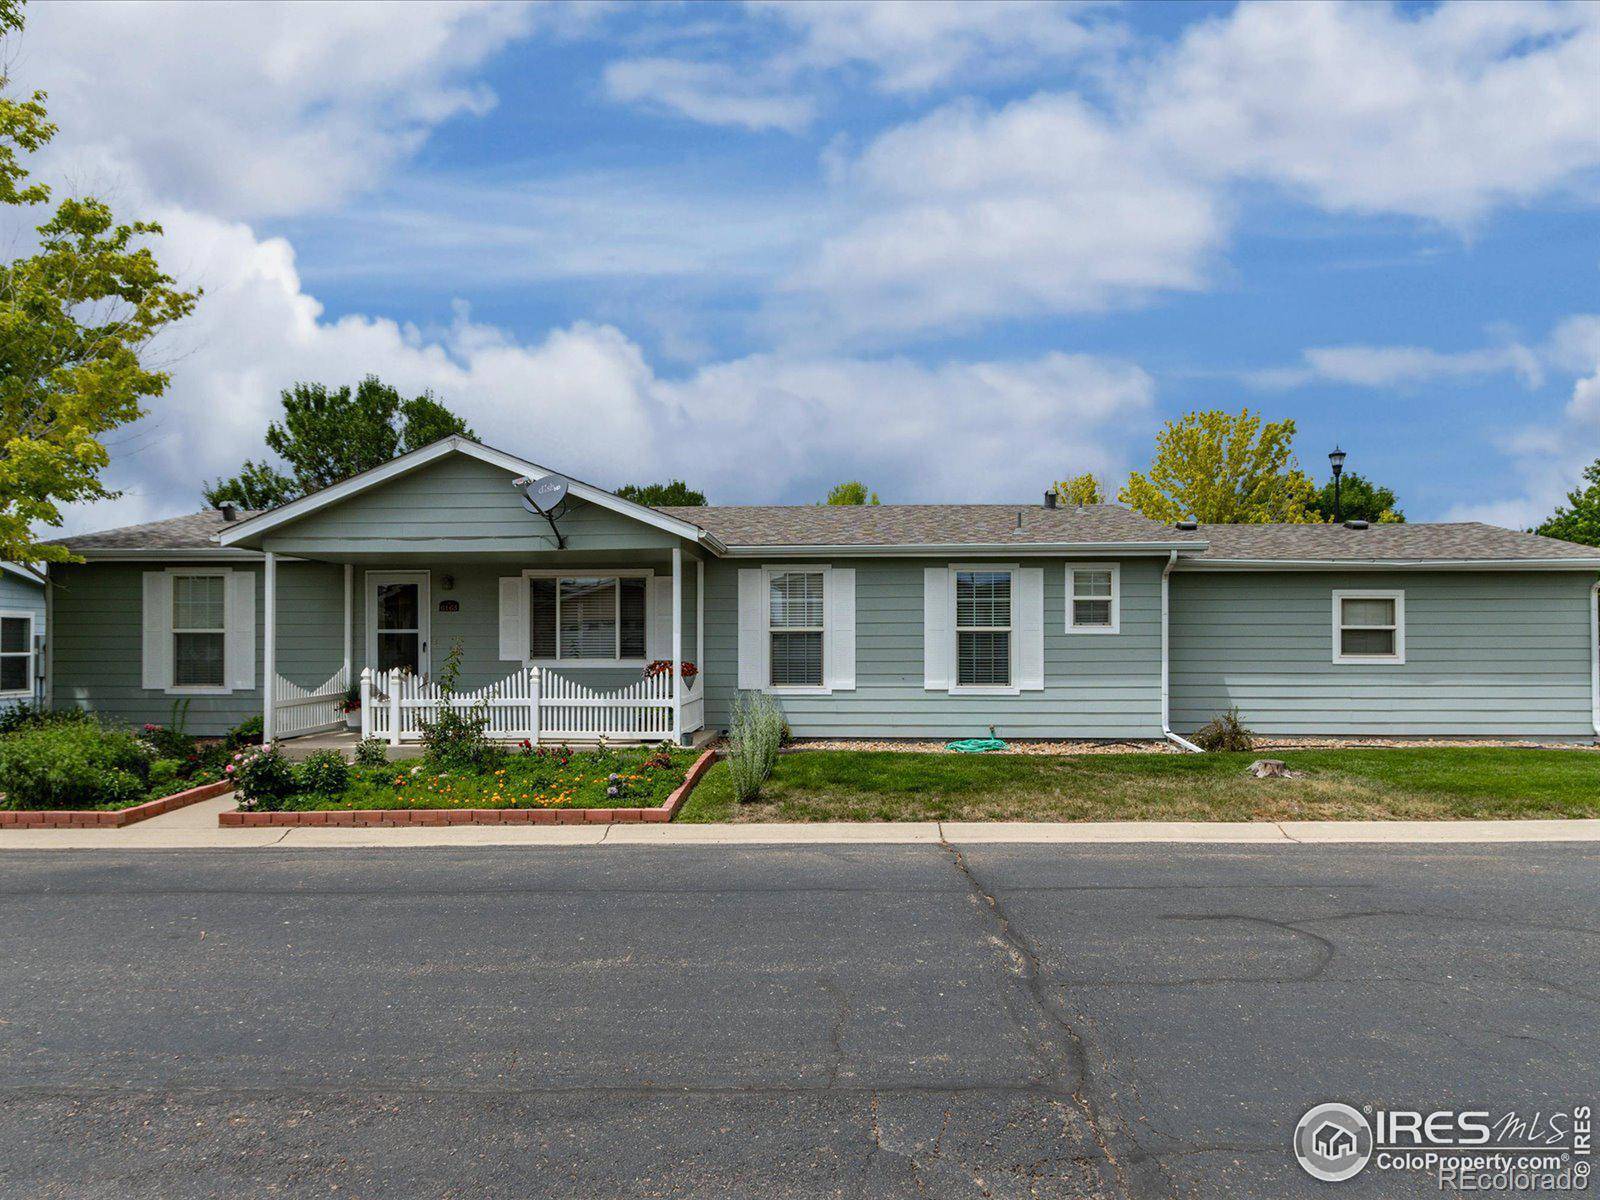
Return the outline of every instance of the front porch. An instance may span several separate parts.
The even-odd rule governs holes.
[[[268,553],[265,566],[264,677],[272,681],[262,721],[269,741],[376,738],[396,748],[419,744],[425,725],[446,708],[483,714],[489,737],[507,743],[686,742],[706,725],[704,691],[697,655],[704,642],[704,564],[674,550],[647,564],[636,554],[599,562],[590,555],[563,567],[553,555],[537,554],[533,567],[455,558],[424,567],[388,560],[320,564]],[[340,656],[335,666],[325,651],[313,653],[302,631],[306,624],[341,630]],[[330,602],[330,576],[337,581],[337,609]]]

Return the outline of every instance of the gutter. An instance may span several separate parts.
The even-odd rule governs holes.
[[[725,556],[730,558],[869,557],[889,558],[894,557],[1003,556],[1007,557],[1030,556],[1110,555],[1123,556],[1176,554],[1179,550],[1197,552],[1206,550],[1208,543],[1201,541],[1178,542],[1051,542],[836,544],[805,543],[770,545],[737,544],[726,548]]]
[[[1161,725],[1163,737],[1187,751],[1193,753],[1205,753],[1199,746],[1175,733],[1170,726],[1169,606],[1169,581],[1171,573],[1178,563],[1178,550],[1172,550],[1161,574]]]
[[[1539,559],[1261,559],[1193,559],[1183,562],[1181,569],[1187,571],[1339,571],[1427,570],[1476,571],[1588,571],[1600,568],[1600,559],[1576,558]]]
[[[1589,622],[1591,638],[1591,675],[1592,721],[1597,740],[1600,740],[1600,582],[1591,591],[1590,618]]]

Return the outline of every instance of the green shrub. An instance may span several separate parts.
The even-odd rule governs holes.
[[[733,705],[729,733],[728,765],[737,799],[742,803],[755,798],[775,767],[786,724],[782,711],[772,697],[760,692],[745,692],[736,697]]]
[[[26,729],[55,724],[92,721],[92,717],[84,709],[72,708],[52,711],[39,704],[22,702],[0,712],[0,736]]]
[[[1243,725],[1237,707],[1230,707],[1227,711],[1215,717],[1195,733],[1192,740],[1202,749],[1208,751],[1251,751],[1254,747],[1254,734]]]
[[[261,749],[247,749],[236,752],[225,769],[239,796],[241,809],[260,811],[281,811],[297,793],[297,783],[294,768],[275,746]]]
[[[489,721],[487,707],[481,703],[468,708],[459,708],[448,703],[455,697],[464,645],[458,640],[451,648],[439,673],[438,688],[446,704],[435,719],[421,721],[421,741],[425,758],[434,766],[455,769],[492,769],[504,756],[504,751],[489,740],[486,731]]]
[[[162,790],[165,795],[178,790],[176,785],[182,775],[184,763],[176,758],[158,758],[150,764],[148,779],[149,788],[153,791]]]
[[[261,745],[264,734],[263,716],[257,715],[244,720],[230,730],[225,740],[229,749],[236,749]]]
[[[337,798],[345,792],[349,782],[349,768],[342,756],[337,751],[323,750],[312,753],[300,764],[295,773],[299,791],[327,798]]]
[[[372,737],[360,741],[356,744],[354,756],[357,765],[364,766],[385,765],[388,760],[388,753],[387,744],[380,738]]]
[[[27,727],[0,738],[0,805],[12,809],[73,809],[125,804],[139,800],[146,790],[151,760],[147,748],[129,732],[104,728],[96,721],[70,720]]]

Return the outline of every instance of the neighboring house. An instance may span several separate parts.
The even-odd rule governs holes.
[[[46,593],[44,577],[32,568],[10,563],[0,563],[0,712],[22,703],[32,703],[41,699],[43,679],[42,649],[45,635]]]
[[[452,647],[460,646],[460,688],[489,689],[497,731],[512,733],[536,679],[547,736],[722,729],[739,690],[760,689],[777,696],[797,737],[945,737],[996,731],[1009,738],[1154,738],[1193,730],[1230,705],[1259,733],[1594,738],[1600,723],[1596,598],[1600,550],[1478,524],[1168,527],[1117,506],[930,505],[647,508],[575,481],[556,527],[525,506],[516,480],[550,475],[546,468],[457,436],[265,514],[212,511],[67,540],[85,563],[51,567],[52,699],[132,722],[163,719],[176,699],[188,699],[190,728],[213,734],[263,710],[263,681],[277,679],[267,720],[278,735],[337,720],[330,703],[367,668],[384,672],[367,701],[372,722],[393,712],[408,729]],[[675,659],[699,666],[691,685],[672,691],[670,672],[642,681],[646,663]]]

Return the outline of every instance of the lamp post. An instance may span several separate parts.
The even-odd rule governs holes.
[[[1338,524],[1342,522],[1341,487],[1341,476],[1346,457],[1346,453],[1336,445],[1335,450],[1328,455],[1333,472],[1335,493],[1334,498],[1335,511],[1334,518],[1334,523]]]

